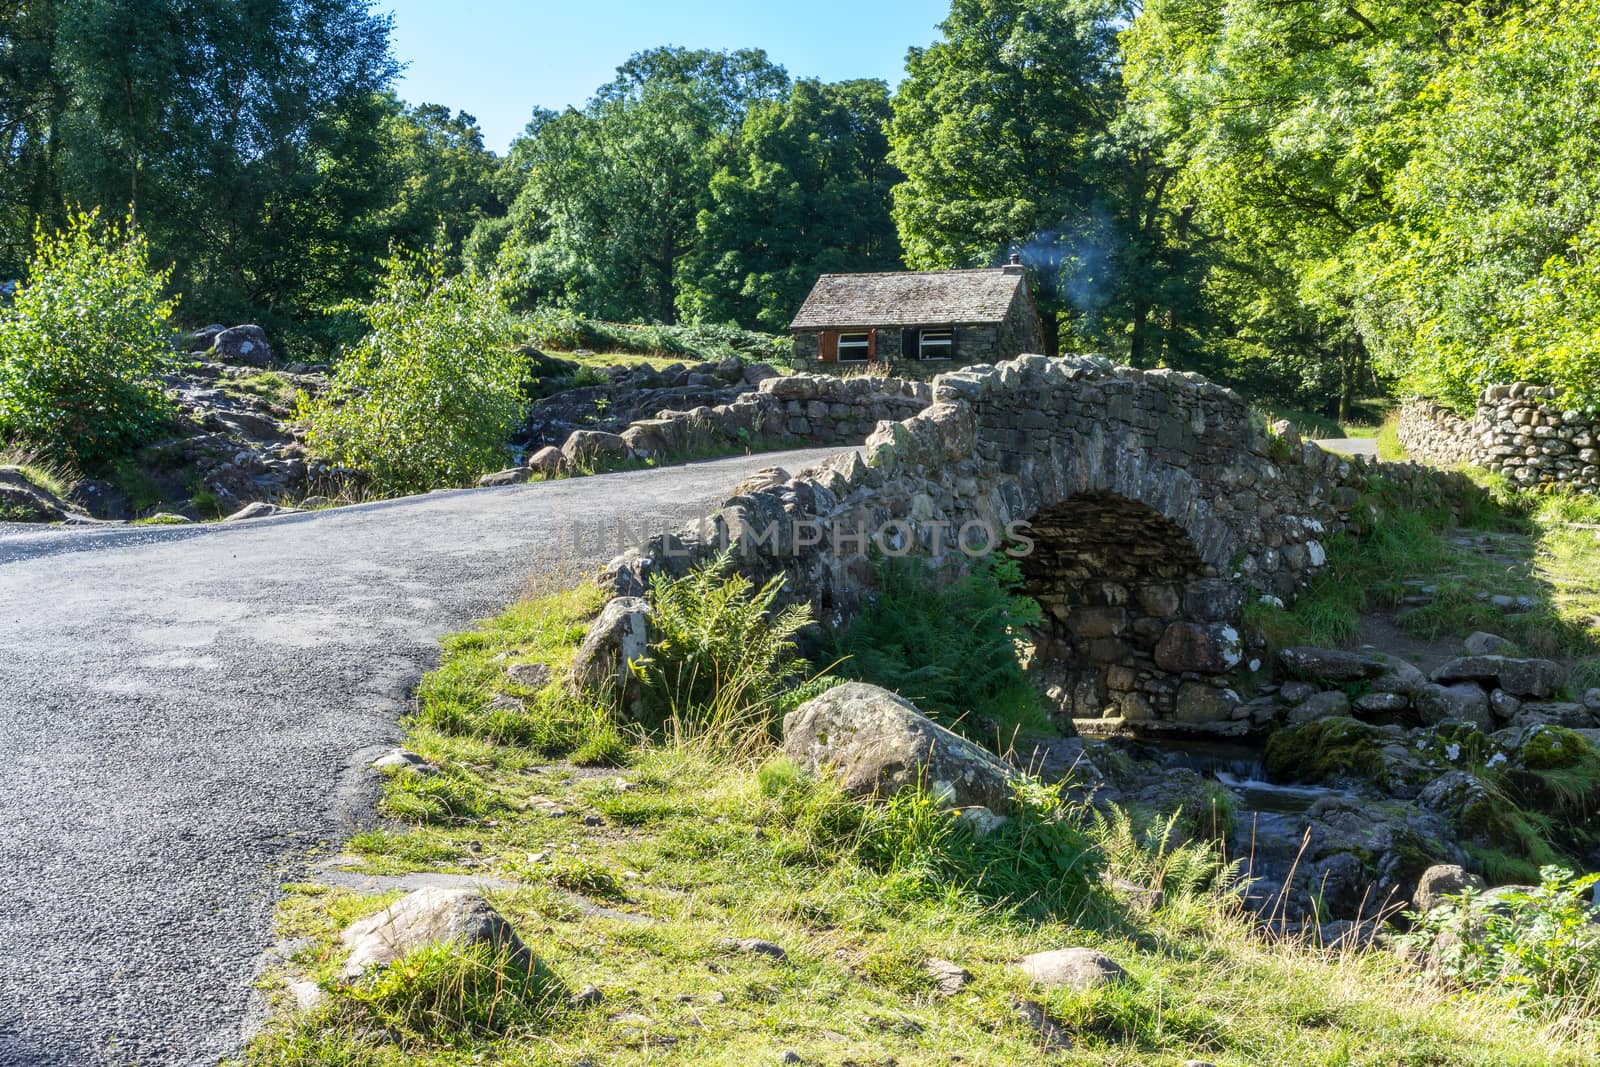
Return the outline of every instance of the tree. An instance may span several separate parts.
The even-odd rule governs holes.
[[[1570,404],[1600,410],[1600,180],[1593,163],[1600,151],[1600,101],[1595,92],[1595,69],[1600,63],[1600,3],[1590,0],[1558,4],[1542,0],[1487,14],[1472,12],[1455,26],[1455,44],[1420,91],[1418,105],[1393,126],[1393,136],[1411,150],[1391,181],[1391,211],[1363,233],[1352,258],[1355,320],[1379,361],[1409,387],[1469,407],[1485,385],[1524,380],[1559,386]]]
[[[710,178],[728,159],[739,126],[751,104],[785,91],[788,77],[759,51],[724,53],[661,49],[633,56],[583,110],[538,119],[531,135],[513,149],[511,166],[526,177],[507,221],[473,244],[480,250],[495,249],[499,265],[513,276],[522,303],[555,302],[598,318],[676,322],[681,260],[695,248],[698,214],[708,203]]]
[[[900,174],[886,161],[887,145],[883,127],[889,116],[888,88],[879,80],[827,84],[802,79],[786,100],[759,103],[746,116],[733,157],[709,181],[710,205],[699,214],[695,247],[679,273],[685,280],[677,302],[686,318],[741,324],[774,332],[783,332],[821,272],[891,270],[900,265],[900,246],[890,214],[890,189]]]
[[[474,116],[433,103],[409,107],[390,94],[385,98],[384,151],[394,189],[392,201],[383,212],[384,226],[391,240],[410,250],[421,251],[442,232],[445,244],[457,248],[480,222],[505,213],[497,181],[498,160],[485,147]]]
[[[59,120],[65,109],[67,89],[54,66],[58,4],[50,0],[0,6],[0,281],[18,278],[31,251],[36,219],[53,229],[64,223],[59,182],[60,133]]]
[[[505,343],[504,311],[492,280],[472,273],[447,276],[448,248],[437,243],[422,257],[396,251],[390,256],[380,288],[370,301],[353,308],[371,328],[365,337],[339,360],[329,391],[315,400],[302,395],[297,415],[308,424],[308,440],[314,450],[332,462],[361,472],[372,487],[385,494],[424,492],[440,487],[466,484],[504,463],[508,437],[525,412],[521,388],[525,367],[523,357]]]
[[[1393,180],[1411,148],[1396,130],[1416,106],[1421,87],[1451,49],[1464,43],[1458,32],[1464,6],[1428,4],[1415,0],[1376,0],[1358,5],[1305,0],[1149,0],[1123,37],[1131,103],[1165,142],[1166,162],[1176,173],[1172,194],[1193,211],[1190,240],[1208,241],[1205,290],[1217,331],[1210,347],[1213,367],[1233,368],[1233,359],[1216,360],[1217,350],[1238,354],[1243,377],[1276,393],[1335,400],[1341,417],[1347,417],[1362,386],[1371,387],[1367,332],[1357,329],[1353,313],[1360,276],[1353,263],[1367,231],[1387,218],[1393,204]]]
[[[365,0],[45,0],[0,14],[0,129],[5,130],[9,165],[0,181],[0,224],[8,229],[0,248],[14,248],[35,217],[58,218],[76,202],[131,213],[157,259],[175,263],[174,277],[208,317],[301,316],[365,290],[385,243],[379,214],[392,190],[381,178],[379,96],[398,70],[388,50],[389,19],[371,14]]]
[[[909,52],[907,78],[896,97],[888,129],[892,161],[906,176],[894,191],[894,214],[909,265],[916,268],[971,267],[1001,262],[1008,249],[1022,248],[1032,268],[1049,344],[1054,345],[1057,313],[1072,312],[1088,320],[1091,328],[1109,301],[1109,274],[1119,243],[1118,221],[1102,191],[1095,149],[1116,118],[1121,97],[1117,49],[1118,19],[1123,5],[1106,0],[955,0],[938,44]]]
[[[150,269],[147,244],[130,222],[124,229],[103,224],[97,213],[76,213],[61,232],[38,231],[25,282],[9,307],[0,308],[0,441],[20,440],[51,455],[92,469],[150,438],[173,414],[158,377],[172,354],[169,321],[176,302],[164,297],[168,273]]]

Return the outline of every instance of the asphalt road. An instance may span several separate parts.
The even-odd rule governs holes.
[[[1344,455],[1365,457],[1370,460],[1378,460],[1377,438],[1340,438],[1338,439],[1321,439],[1314,442],[1326,450]]]
[[[393,744],[410,689],[437,656],[435,639],[514,600],[532,575],[577,570],[616,555],[629,535],[673,527],[702,514],[747,473],[776,464],[795,470],[837,450],[781,453],[494,490],[462,491],[226,526],[81,528],[0,527],[0,1064],[210,1064],[237,1049],[248,1027],[250,979],[270,941],[277,885],[294,877],[309,852],[347,834],[359,805],[361,768],[382,745]]]

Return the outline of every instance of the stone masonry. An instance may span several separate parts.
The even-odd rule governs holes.
[[[1098,358],[1025,356],[994,366],[970,367],[935,379],[928,409],[875,429],[861,454],[852,450],[794,478],[784,471],[742,488],[703,520],[615,559],[602,576],[617,595],[639,595],[653,572],[678,573],[726,547],[753,578],[784,574],[789,597],[810,602],[821,620],[841,624],[871,592],[873,554],[919,554],[959,562],[985,547],[1019,557],[1029,591],[1047,609],[1033,658],[1063,718],[1112,716],[1200,726],[1228,724],[1244,716],[1226,680],[1242,659],[1238,626],[1243,607],[1253,597],[1291,598],[1326,560],[1324,540],[1348,529],[1363,530],[1387,507],[1445,507],[1472,488],[1464,477],[1409,464],[1371,465],[1270,433],[1237,394],[1194,375],[1118,367]]]
[[[1410,455],[1429,463],[1446,467],[1473,465],[1502,474],[1518,487],[1560,486],[1587,493],[1600,492],[1600,418],[1574,411],[1563,411],[1553,404],[1558,391],[1525,383],[1487,388],[1478,401],[1475,416],[1469,420],[1444,407],[1420,399],[1403,406],[1399,426],[1400,442]]]

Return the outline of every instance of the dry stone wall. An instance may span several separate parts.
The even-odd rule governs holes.
[[[1474,465],[1502,474],[1519,487],[1560,486],[1587,493],[1600,492],[1600,418],[1555,407],[1556,389],[1527,384],[1489,387],[1480,397],[1475,416],[1469,420],[1444,407],[1420,399],[1402,407],[1399,429],[1400,442],[1409,454],[1425,462],[1441,466]]]
[[[616,559],[602,576],[619,595],[639,595],[653,572],[677,573],[727,547],[752,577],[784,574],[791,597],[810,602],[821,620],[841,625],[871,591],[873,552],[960,560],[984,548],[1013,553],[1049,616],[1037,637],[1037,660],[1062,717],[1114,716],[1220,727],[1249,718],[1226,681],[1244,657],[1237,624],[1249,598],[1290,599],[1326,561],[1326,538],[1371,524],[1382,506],[1448,506],[1467,479],[1414,465],[1370,465],[1269,433],[1237,394],[1194,375],[1118,367],[1099,359],[1026,356],[999,365],[971,367],[936,378],[927,410],[877,427],[861,452],[849,451],[797,476],[776,470],[741,487],[706,519]]]
[[[619,435],[636,457],[648,459],[746,444],[769,443],[823,445],[860,443],[883,421],[905,419],[925,409],[932,401],[932,385],[903,379],[798,374],[764,379],[755,391],[742,394],[728,404],[698,407],[687,411],[663,410],[653,419],[635,421]]]

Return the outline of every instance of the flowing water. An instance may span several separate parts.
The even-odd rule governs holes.
[[[1189,769],[1219,782],[1241,798],[1244,811],[1278,814],[1297,814],[1305,811],[1322,798],[1345,794],[1341,790],[1315,786],[1277,784],[1267,781],[1259,747],[1238,743],[1207,741],[1146,741],[1141,744],[1156,750],[1161,760],[1171,766]]]

